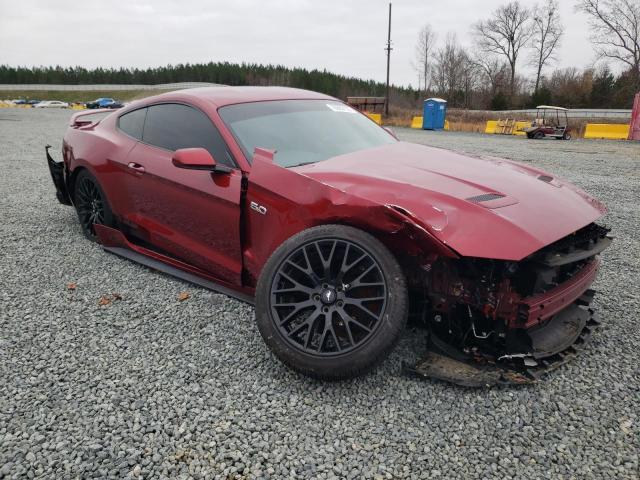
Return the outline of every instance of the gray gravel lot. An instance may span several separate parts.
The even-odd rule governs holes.
[[[337,384],[315,382],[286,370],[268,351],[255,328],[252,308],[229,298],[175,280],[109,254],[83,239],[73,209],[57,204],[45,162],[43,145],[49,141],[57,154],[70,112],[0,109],[0,270],[0,478],[266,478],[639,478],[640,382],[638,355],[640,348],[640,243],[638,238],[640,187],[640,144],[585,141],[528,141],[522,138],[399,130],[403,140],[527,161],[570,180],[607,203],[611,211],[605,220],[618,238],[605,255],[595,304],[605,323],[586,352],[537,386],[472,390],[402,376],[399,362],[416,357],[423,341],[408,331],[392,358],[367,377]],[[102,295],[121,295],[106,305],[99,305]],[[190,292],[190,299],[178,301],[180,292]]]

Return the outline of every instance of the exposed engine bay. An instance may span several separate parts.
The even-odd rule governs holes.
[[[598,323],[594,313],[589,307],[595,293],[590,287],[596,276],[599,264],[598,254],[608,247],[612,240],[606,228],[593,223],[517,262],[475,258],[449,259],[440,258],[413,271],[412,285],[415,299],[420,298],[419,291],[428,292],[416,309],[429,334],[429,351],[426,357],[411,369],[418,374],[468,386],[504,383],[530,383],[567,360],[586,342]]]

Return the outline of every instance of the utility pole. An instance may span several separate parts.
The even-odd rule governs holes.
[[[388,26],[388,37],[387,46],[385,49],[387,52],[387,59],[386,82],[386,93],[385,112],[385,116],[389,116],[389,97],[390,89],[389,85],[390,73],[390,56],[392,48],[391,45],[391,21],[392,5],[393,4],[389,3]]]

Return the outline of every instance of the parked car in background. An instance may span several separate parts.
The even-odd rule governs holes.
[[[33,108],[69,108],[69,104],[66,102],[64,102],[52,100],[53,101],[42,101],[34,105],[33,104]]]
[[[115,109],[120,108],[124,106],[122,103],[118,102],[112,98],[102,97],[90,102],[88,102],[84,105],[89,109],[95,109],[104,108]]]
[[[34,100],[28,100],[26,103],[32,106],[34,106],[42,101],[40,100],[32,99]]]
[[[26,100],[22,99],[15,99],[11,101],[13,104],[18,105],[26,104],[27,103]]]

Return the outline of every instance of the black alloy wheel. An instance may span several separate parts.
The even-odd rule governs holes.
[[[265,341],[284,362],[299,371],[318,378],[337,379],[355,376],[369,369],[387,355],[397,340],[406,320],[406,290],[404,276],[394,257],[380,242],[368,234],[354,228],[337,225],[327,225],[306,230],[284,243],[268,261],[259,280],[256,303],[258,325]]]
[[[105,196],[96,179],[86,170],[82,170],[75,179],[74,188],[74,203],[78,216],[82,230],[85,236],[91,240],[96,241],[95,224],[111,225],[113,220],[111,210]]]
[[[367,340],[379,324],[385,310],[387,283],[379,265],[371,255],[360,247],[346,240],[333,238],[309,242],[289,254],[279,268],[271,284],[271,311],[281,333],[292,346],[310,354],[325,356],[337,355],[349,352]]]

